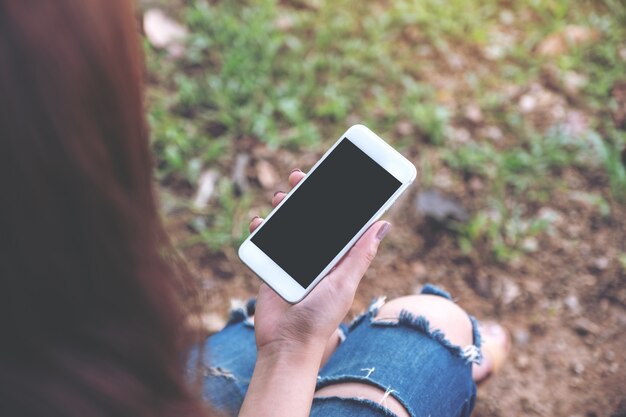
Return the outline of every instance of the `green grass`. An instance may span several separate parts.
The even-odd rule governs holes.
[[[454,149],[446,149],[442,158],[453,169],[463,175],[477,176],[489,183],[488,196],[482,210],[475,214],[467,224],[452,226],[457,231],[459,243],[464,253],[471,254],[476,245],[489,251],[497,261],[507,262],[527,252],[536,250],[535,245],[529,242],[551,225],[549,220],[525,213],[527,205],[537,204],[542,205],[549,204],[554,192],[562,187],[559,171],[567,167],[578,167],[582,169],[596,166],[602,162],[602,149],[593,149],[601,145],[597,140],[597,136],[591,134],[587,137],[569,137],[557,132],[549,132],[545,135],[532,135],[526,143],[520,143],[509,149],[498,150],[488,143],[474,143]],[[590,203],[601,208],[601,213],[606,216],[606,204],[601,196],[588,196]]]
[[[465,187],[465,178],[476,176],[487,185],[469,224],[454,226],[461,249],[466,253],[491,254],[496,261],[507,262],[533,249],[533,239],[550,229],[549,223],[527,207],[549,205],[551,196],[567,187],[560,177],[566,169],[602,174],[607,185],[588,194],[603,216],[610,215],[610,205],[626,201],[626,172],[619,154],[626,144],[626,134],[614,127],[610,115],[616,104],[610,89],[626,75],[626,7],[618,0],[572,2],[564,0],[525,0],[511,3],[493,0],[425,0],[371,1],[273,0],[223,1],[187,0],[178,8],[175,17],[190,30],[185,56],[176,60],[146,44],[148,69],[154,81],[149,90],[149,118],[158,167],[157,178],[165,184],[184,183],[194,188],[201,172],[212,167],[228,177],[235,154],[254,144],[289,149],[295,153],[321,152],[353,121],[365,123],[402,150],[417,157],[424,173],[423,184],[429,185],[437,175],[437,167],[445,165],[454,172],[457,189]],[[535,127],[507,91],[542,83],[546,67],[562,78],[573,72],[586,81],[576,93],[577,107],[589,117],[588,128],[574,136],[555,126]],[[227,180],[221,180],[218,197],[206,212],[195,214],[190,222],[198,240],[214,252],[235,246],[245,235],[245,217],[253,201],[258,201],[257,189],[239,196]],[[537,47],[548,35],[561,32],[573,24],[597,31],[598,40],[569,46],[565,52],[552,58],[538,55]],[[475,127],[464,118],[466,105],[479,106],[483,117]],[[482,133],[486,127],[498,128],[503,137],[499,142]],[[469,139],[459,140],[455,133],[459,127],[468,129]]]
[[[217,191],[217,200],[220,210],[215,210],[207,215],[206,213],[200,211],[195,213],[190,222],[190,226],[197,235],[193,238],[186,241],[185,245],[191,245],[199,242],[205,244],[209,250],[216,252],[228,248],[233,248],[237,247],[241,244],[248,234],[248,223],[250,219],[246,217],[251,204],[251,195],[245,195],[240,198],[236,198],[232,191],[232,185],[227,179],[222,179],[218,184]]]

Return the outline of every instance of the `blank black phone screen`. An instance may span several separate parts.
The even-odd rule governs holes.
[[[400,181],[393,176],[348,139],[344,137],[334,149],[308,177],[305,181],[251,239],[254,244],[300,284],[303,288],[307,288],[320,273],[396,191],[401,185]]]

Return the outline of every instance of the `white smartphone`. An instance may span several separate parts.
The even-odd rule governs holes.
[[[239,249],[239,257],[249,267],[269,286],[284,299],[291,303],[298,303],[315,287],[370,226],[381,217],[384,213],[407,188],[418,174],[414,165],[373,132],[364,126],[356,125],[350,128],[323,156],[267,217],[263,223],[243,242]]]

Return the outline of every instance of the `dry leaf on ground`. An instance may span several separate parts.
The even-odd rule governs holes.
[[[154,47],[166,50],[170,56],[177,57],[182,56],[185,50],[184,44],[184,40],[189,33],[186,28],[168,16],[161,9],[149,9],[144,15],[144,29],[147,39]]]
[[[583,26],[569,25],[560,31],[549,35],[540,42],[537,47],[537,53],[544,56],[553,57],[567,53],[572,46],[579,46],[585,43],[598,40],[600,36],[599,31]]]

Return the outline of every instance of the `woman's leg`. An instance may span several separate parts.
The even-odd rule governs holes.
[[[347,416],[345,408],[350,408],[358,414],[358,410],[370,412],[371,405],[380,407],[369,415],[389,415],[406,416],[410,414],[393,387],[375,382],[386,359],[402,365],[390,380],[394,382],[404,380],[407,376],[416,384],[420,382],[419,372],[412,374],[410,361],[403,361],[402,355],[410,355],[414,362],[420,363],[426,368],[432,368],[433,363],[444,364],[451,361],[452,367],[442,366],[439,375],[451,372],[452,380],[457,379],[464,371],[477,356],[477,336],[474,323],[462,309],[446,298],[447,294],[431,286],[426,286],[424,294],[398,298],[382,305],[374,305],[368,312],[353,322],[345,347],[341,342],[345,337],[346,328],[339,329],[329,341],[324,358],[324,362],[333,355],[335,362],[323,368],[312,415],[321,415],[336,411],[333,407],[340,407],[343,416]],[[246,305],[233,310],[227,326],[207,340],[201,367],[205,396],[212,405],[232,416],[237,414],[254,368],[256,357],[256,348],[254,336],[254,300]],[[373,362],[359,368],[356,377],[343,382],[333,376],[333,368],[356,359]],[[473,385],[470,373],[460,379],[465,380],[465,390],[460,390],[465,402],[464,411],[473,406]],[[430,356],[430,360],[415,360],[420,354]],[[353,402],[358,396],[372,403]],[[460,358],[466,365],[458,372]],[[359,378],[364,375],[370,377],[372,381],[364,381]],[[454,346],[465,346],[467,351],[462,351]],[[432,385],[432,381],[428,380],[422,384]],[[344,371],[342,377],[349,374],[349,370]],[[467,375],[471,384],[468,389]],[[332,354],[337,347],[338,353]]]
[[[343,408],[345,416],[358,415],[356,408],[370,406],[381,415],[396,415],[402,417],[417,415],[466,416],[472,411],[475,397],[475,386],[472,380],[471,371],[472,362],[476,362],[480,359],[479,338],[474,321],[459,307],[450,300],[448,294],[432,286],[426,286],[423,294],[398,298],[383,305],[373,305],[369,312],[355,321],[345,343],[341,345],[322,371],[312,415],[323,415]]]
[[[402,311],[406,311],[416,316],[421,316],[427,319],[432,329],[439,329],[453,345],[466,346],[473,344],[473,337],[472,324],[467,314],[458,306],[448,299],[432,295],[412,295],[395,299],[383,305],[375,316],[374,320],[393,320],[399,317]],[[380,402],[385,395],[386,390],[361,382],[345,382],[325,386],[316,392],[316,397],[356,397],[368,399],[375,402]],[[409,417],[408,412],[400,402],[391,395],[387,395],[385,402],[388,409],[400,417]]]
[[[254,368],[257,354],[254,330],[255,299],[251,299],[246,303],[231,310],[229,319],[225,328],[208,338],[203,346],[192,353],[190,363],[190,374],[199,378],[202,382],[203,394],[205,398],[213,407],[229,416],[237,416],[248,387]],[[321,363],[324,365],[333,352],[345,337],[347,326],[341,325],[329,340]]]
[[[191,375],[201,382],[204,397],[212,407],[229,416],[237,416],[242,403],[254,368],[257,355],[253,321],[253,316],[255,308],[255,300],[249,300],[248,302],[231,310],[228,322],[223,329],[209,337],[204,344],[193,352],[189,363]]]

